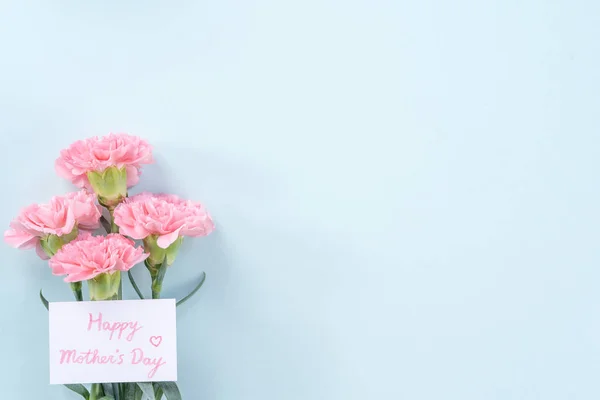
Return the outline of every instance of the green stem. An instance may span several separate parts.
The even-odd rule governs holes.
[[[104,391],[103,393],[102,385],[98,383],[95,383],[91,385],[90,394],[89,400],[97,400],[104,396]]]
[[[122,279],[119,271],[112,275],[108,274],[102,274],[88,281],[88,286],[90,290],[90,301],[111,300],[118,300],[122,298]],[[104,397],[105,395],[102,384],[96,383],[91,385],[89,400],[98,400]],[[116,383],[112,383],[112,388],[114,399],[119,400],[121,396],[119,396],[119,389],[120,385]],[[114,288],[114,283],[119,284],[116,293],[110,289]],[[118,279],[112,283],[109,281],[112,279]],[[111,295],[107,295],[107,293],[115,293]]]
[[[115,224],[114,215],[115,206],[109,206],[108,209],[110,215],[111,221],[111,233],[119,233],[119,227]]]
[[[123,399],[122,387],[122,383],[112,383],[114,399],[119,400]],[[119,282],[119,287],[117,296],[117,300],[122,300],[122,290],[123,286],[122,277],[120,277]]]
[[[161,264],[153,265],[146,260],[146,265],[150,273],[152,280],[151,288],[152,292],[152,299],[160,299],[160,295],[162,288],[162,284],[166,273],[167,265],[165,258]]]

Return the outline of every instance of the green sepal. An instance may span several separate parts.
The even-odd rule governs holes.
[[[89,290],[90,300],[94,301],[107,300],[114,300],[118,298],[119,289],[121,282],[121,276],[120,271],[114,271],[111,273],[102,273],[87,281]]]
[[[127,175],[125,166],[119,169],[115,166],[111,166],[102,171],[89,171],[87,174],[88,180],[94,191],[98,196],[99,203],[107,208],[114,207],[122,201],[127,195]]]
[[[69,234],[60,236],[53,234],[48,234],[40,238],[40,245],[48,257],[53,257],[62,247],[64,245],[70,242],[75,239],[78,235],[78,229],[76,225]]]
[[[165,249],[159,246],[157,242],[158,240],[158,235],[150,235],[143,240],[143,242],[145,251],[150,254],[149,258],[147,259],[149,264],[156,266],[165,262],[168,267],[173,264],[184,239],[181,235],[170,245]]]

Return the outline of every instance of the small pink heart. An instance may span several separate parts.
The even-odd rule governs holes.
[[[149,340],[150,340],[150,342],[154,347],[158,347],[161,344],[162,340],[162,336],[151,336]]]

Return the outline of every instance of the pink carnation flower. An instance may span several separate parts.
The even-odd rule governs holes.
[[[127,178],[127,185],[130,187],[136,184],[139,180],[141,164],[153,163],[151,146],[145,141],[137,137],[125,134],[111,134],[101,137],[94,137],[77,141],[66,149],[61,151],[60,157],[55,161],[55,167],[58,174],[80,187],[90,188],[87,172],[100,172],[110,167],[126,168]]]
[[[20,213],[10,224],[10,229],[4,232],[4,239],[10,246],[21,249],[37,248],[38,255],[44,259],[48,258],[40,246],[40,238],[49,235],[55,235],[60,237],[71,234],[75,227],[83,229],[94,229],[98,227],[101,214],[99,206],[95,202],[95,195],[84,191],[79,191],[60,196],[54,196],[48,204],[33,204],[23,209]]]
[[[142,193],[127,199],[116,208],[114,214],[115,222],[119,227],[121,233],[135,239],[143,239],[151,235],[158,236],[157,243],[160,248],[166,249],[181,236],[206,236],[214,230],[214,223],[205,208],[200,203],[181,199],[174,195]]]
[[[103,273],[111,274],[117,271],[127,271],[137,264],[145,260],[148,256],[141,247],[135,247],[134,242],[118,234],[110,234],[106,236],[93,236],[89,233],[82,235],[77,239],[63,246],[49,262],[53,275],[67,275],[64,282],[77,282],[91,279]]]

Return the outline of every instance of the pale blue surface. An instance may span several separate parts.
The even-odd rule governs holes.
[[[219,230],[209,238],[187,241],[178,265],[167,275],[166,294],[179,296],[191,288],[203,269],[208,273],[205,289],[178,314],[181,387],[187,400],[425,399],[430,400],[591,399],[600,397],[600,282],[599,99],[600,3],[596,1],[440,1],[330,1],[45,1],[0,0],[0,133],[2,193],[1,223],[5,227],[22,206],[71,188],[54,174],[53,162],[61,148],[82,137],[122,130],[145,137],[155,146],[157,163],[145,170],[139,190],[165,190],[203,201],[215,217]],[[0,246],[3,267],[0,380],[7,399],[77,399],[62,387],[48,386],[46,314],[36,296],[41,286],[53,300],[70,299],[69,291],[35,255]]]

